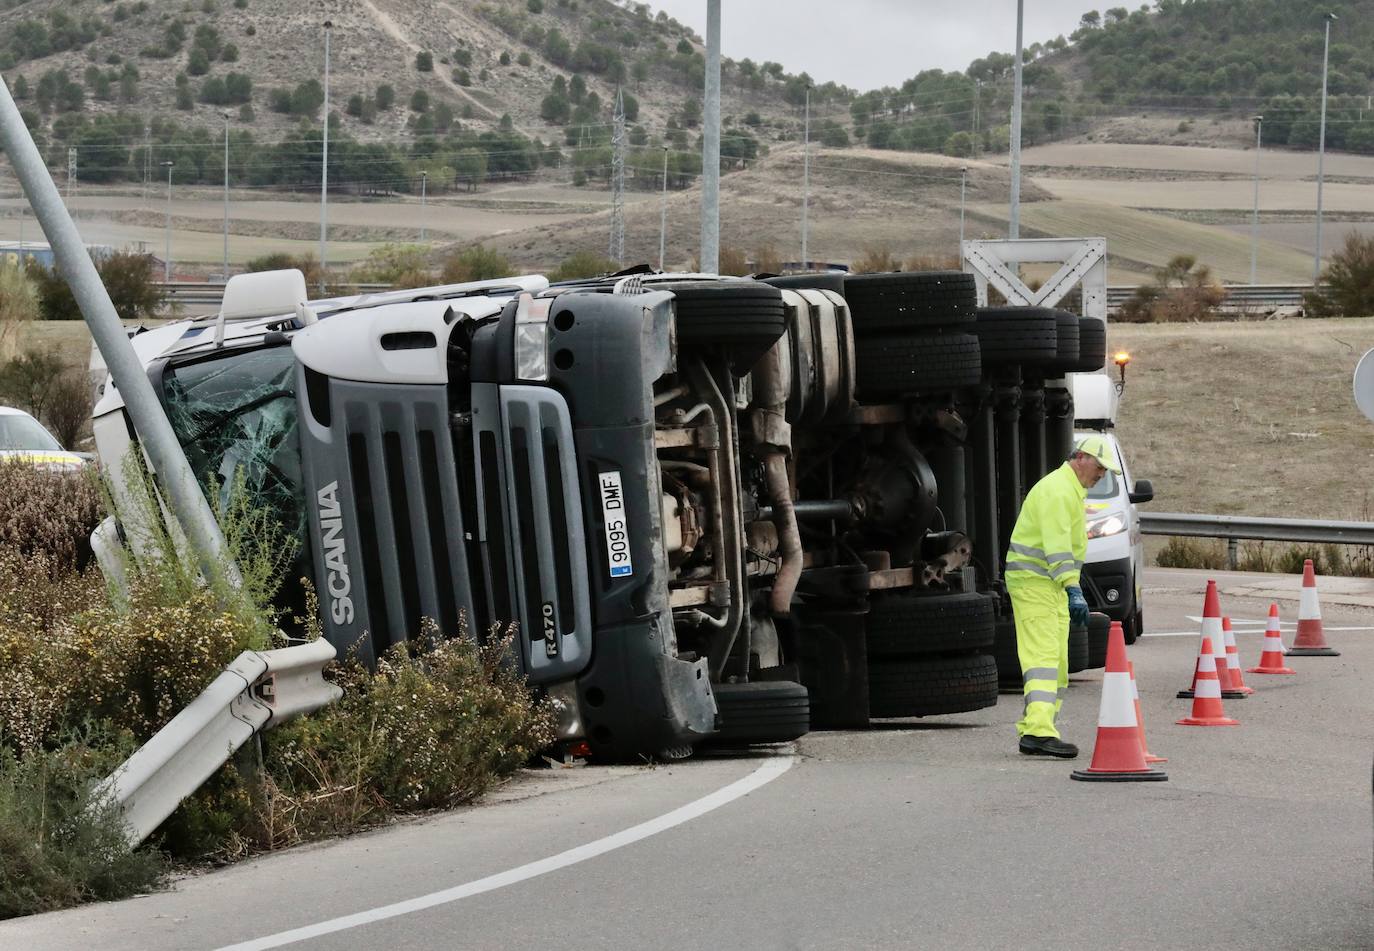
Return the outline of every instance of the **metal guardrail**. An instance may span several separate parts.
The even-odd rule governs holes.
[[[222,301],[225,284],[218,282],[195,282],[173,281],[171,282],[156,282],[156,286],[163,292],[168,300],[183,305],[218,305]],[[337,296],[392,290],[391,284],[367,283],[363,284],[346,283],[331,286],[339,291]]]
[[[317,710],[342,696],[340,688],[321,679],[322,668],[336,657],[334,648],[323,640],[270,651],[244,651],[205,690],[98,786],[93,797],[99,803],[110,803],[121,812],[130,848],[138,845],[243,744],[258,731],[269,728],[295,716]]]
[[[1297,285],[1222,285],[1228,296],[1216,309],[1223,311],[1240,311],[1302,306],[1305,294],[1313,290],[1312,284]],[[1109,314],[1118,312],[1125,302],[1131,298],[1137,290],[1137,286],[1115,285],[1107,287],[1107,301]]]
[[[1374,545],[1374,523],[1350,521],[1329,521],[1257,517],[1148,512],[1140,515],[1142,533],[1152,535],[1221,538],[1227,541],[1229,566],[1233,571],[1238,565],[1238,541],[1245,540],[1323,543],[1353,545]]]

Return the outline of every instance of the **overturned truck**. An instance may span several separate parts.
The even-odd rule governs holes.
[[[509,621],[517,625],[511,660],[560,710],[560,739],[607,758],[681,754],[696,744],[792,740],[814,726],[864,726],[870,719],[964,712],[997,702],[997,641],[1014,643],[999,561],[1025,489],[1070,452],[1073,414],[1064,374],[1103,366],[1104,322],[1055,311],[975,308],[973,277],[956,272],[735,279],[638,271],[556,286],[537,276],[309,302],[298,271],[232,278],[219,316],[167,325],[133,339],[194,470],[208,493],[240,485],[302,543],[291,576],[312,579],[326,638],[365,663],[421,636],[428,618],[441,634],[483,637]],[[97,451],[117,484],[136,439],[117,391],[108,386],[94,413]],[[96,533],[97,553],[116,531],[132,538],[123,508]],[[288,578],[281,598],[300,609],[304,591]]]

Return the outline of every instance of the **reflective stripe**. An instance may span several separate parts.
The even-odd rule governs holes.
[[[1047,578],[1051,577],[1049,571],[1045,568],[1031,563],[1023,562],[1016,562],[1008,561],[1005,570],[1008,572],[1020,570],[1030,572]]]
[[[1060,565],[1052,570],[1048,575],[1057,581],[1061,576],[1080,570],[1078,566],[1074,563]]]
[[[1046,561],[1051,563],[1067,561],[1074,562],[1074,554],[1071,552],[1060,552],[1042,556]]]
[[[1049,560],[1043,550],[1035,547],[1020,544],[1013,541],[1009,545],[1009,550],[1026,556],[1043,560]]]
[[[1036,702],[1041,702],[1053,704],[1057,698],[1056,693],[1051,691],[1032,690],[1025,693],[1025,703],[1027,706],[1031,703]]]
[[[1027,683],[1032,680],[1041,680],[1058,681],[1058,668],[1040,667],[1042,668],[1029,668],[1023,674],[1023,682]]]

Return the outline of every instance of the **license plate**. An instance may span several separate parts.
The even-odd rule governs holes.
[[[633,572],[623,491],[620,471],[600,472],[599,484],[610,576],[615,578],[632,576]]]

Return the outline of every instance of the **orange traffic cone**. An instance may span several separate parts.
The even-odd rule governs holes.
[[[1145,761],[1138,718],[1134,707],[1131,674],[1126,655],[1124,633],[1119,623],[1113,623],[1109,633],[1107,660],[1103,679],[1097,736],[1091,765],[1087,769],[1072,771],[1072,779],[1086,781],[1167,781],[1167,773],[1148,767]]]
[[[1178,725],[1203,726],[1239,726],[1238,721],[1225,716],[1222,700],[1222,692],[1210,638],[1204,636],[1197,664],[1197,683],[1191,716],[1176,721]]]
[[[1304,563],[1303,579],[1301,591],[1298,623],[1294,646],[1287,651],[1288,656],[1339,656],[1339,653],[1329,647],[1324,638],[1320,608],[1312,559],[1307,559]]]
[[[1145,737],[1143,722],[1143,717],[1140,704],[1138,685],[1135,676],[1133,662],[1127,661],[1131,677],[1131,684],[1141,748],[1146,764],[1152,763],[1167,762],[1167,758],[1157,756],[1149,752]]]
[[[1224,616],[1222,625],[1225,641],[1228,685],[1231,690],[1237,691],[1244,695],[1254,694],[1254,689],[1249,687],[1244,684],[1237,645],[1229,617]]]
[[[1206,589],[1201,630],[1202,641],[1211,640],[1215,669],[1223,672],[1226,668],[1225,642],[1217,586],[1214,580],[1208,580]],[[1230,688],[1228,680],[1222,680],[1222,696],[1228,699],[1242,699],[1247,694]],[[1195,695],[1195,688],[1198,677],[1198,669],[1195,665],[1193,681],[1190,687],[1177,693],[1177,698],[1192,699]]]
[[[1264,645],[1259,666],[1247,668],[1247,672],[1262,674],[1293,674],[1297,671],[1285,666],[1283,658],[1285,651],[1281,636],[1278,604],[1271,603]]]

